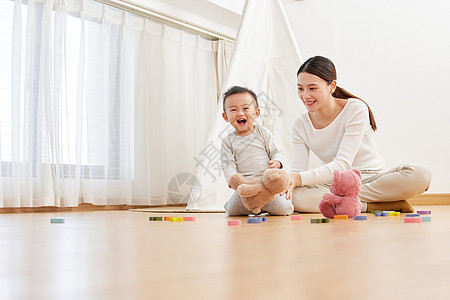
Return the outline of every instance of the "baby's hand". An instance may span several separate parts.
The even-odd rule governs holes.
[[[269,168],[274,168],[281,169],[281,162],[280,162],[277,160],[270,160],[269,162],[268,160]]]

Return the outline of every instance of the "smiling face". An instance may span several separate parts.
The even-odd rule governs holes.
[[[309,113],[313,113],[318,111],[325,106],[330,102],[329,100],[333,98],[332,94],[336,88],[336,82],[337,81],[333,80],[330,85],[328,82],[317,76],[306,72],[301,72],[298,76],[298,94],[307,109]]]
[[[228,96],[224,101],[225,101],[224,105],[225,111],[222,115],[224,119],[232,125],[235,129],[236,134],[239,136],[246,136],[253,133],[254,127],[254,120],[259,117],[260,112],[259,108],[256,108],[256,103],[254,98],[248,93],[239,93]]]

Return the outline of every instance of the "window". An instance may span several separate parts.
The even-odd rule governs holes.
[[[2,176],[11,176],[13,163],[32,163],[34,175],[38,164],[50,164],[60,177],[73,177],[76,172],[81,173],[82,178],[102,178],[115,179],[120,178],[121,134],[124,125],[121,116],[121,105],[123,75],[121,71],[122,57],[122,24],[109,24],[105,26],[100,18],[89,17],[85,18],[76,13],[62,14],[57,7],[52,9],[49,17],[43,3],[33,3],[34,7],[28,7],[26,3],[16,8],[14,1],[0,1],[0,156],[2,163]]]

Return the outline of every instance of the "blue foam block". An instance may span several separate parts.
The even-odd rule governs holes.
[[[354,220],[367,220],[367,216],[363,215],[359,215],[361,216],[354,216]]]
[[[375,212],[375,216],[382,216],[382,212]]]
[[[250,217],[247,219],[247,223],[262,223],[263,219],[262,221],[262,218],[256,217]]]
[[[422,215],[415,213],[409,213],[411,214],[406,214],[406,217],[419,217]]]

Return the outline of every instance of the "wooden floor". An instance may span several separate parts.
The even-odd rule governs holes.
[[[402,217],[376,217],[368,214],[368,221],[334,220],[328,224],[311,224],[310,219],[320,215],[306,214],[303,221],[291,221],[290,217],[269,217],[268,223],[247,225],[242,217],[242,226],[228,227],[225,214],[161,214],[126,211],[99,211],[56,213],[0,214],[0,299],[283,299],[450,299],[450,206],[415,207],[432,210],[432,222],[419,224],[405,224]],[[148,216],[195,216],[198,221],[181,223],[161,222],[148,222]],[[63,217],[66,224],[50,224],[50,218]]]

